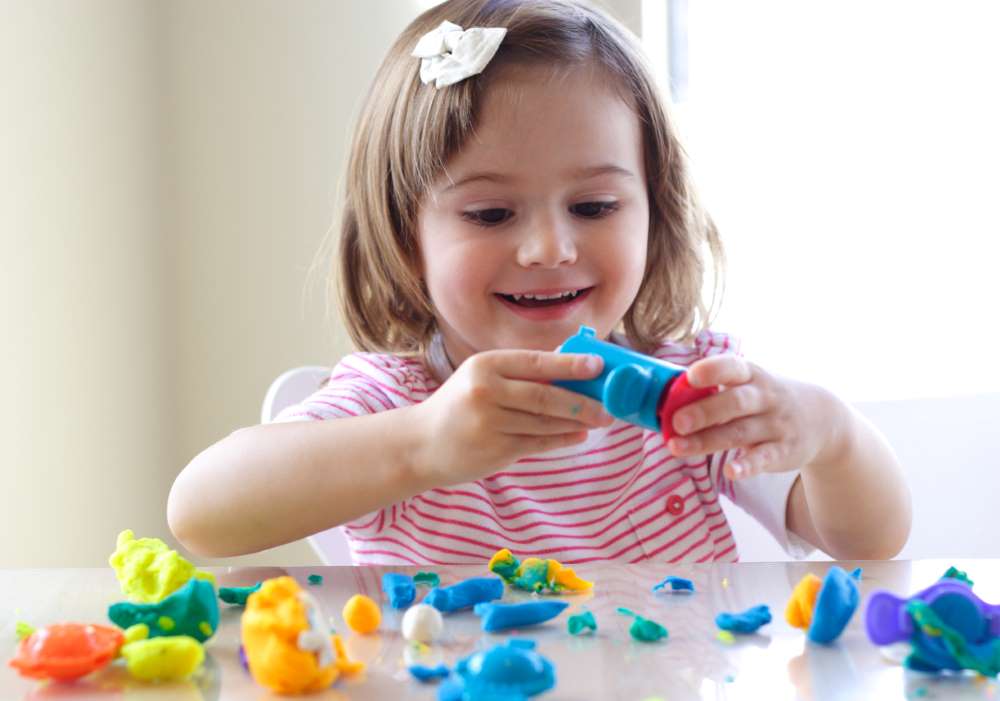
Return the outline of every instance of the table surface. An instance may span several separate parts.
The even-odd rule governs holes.
[[[557,686],[540,697],[549,701],[576,699],[769,699],[997,698],[997,681],[970,674],[937,677],[905,670],[899,663],[906,648],[879,649],[868,642],[862,623],[868,593],[880,589],[908,595],[936,581],[951,564],[969,573],[980,596],[989,602],[1000,600],[1000,560],[839,562],[847,570],[863,566],[862,605],[840,640],[830,646],[815,645],[784,621],[785,604],[794,585],[809,571],[822,576],[830,564],[817,562],[680,565],[604,563],[577,567],[578,574],[595,582],[593,593],[564,597],[572,605],[558,619],[509,634],[483,634],[472,611],[447,615],[444,638],[424,653],[427,665],[442,661],[449,665],[478,647],[514,637],[530,637],[557,668]],[[417,572],[416,568],[315,567],[311,568],[213,570],[222,586],[246,585],[275,575],[290,574],[317,597],[330,621],[344,636],[350,656],[368,664],[365,674],[340,680],[331,688],[309,699],[435,699],[437,689],[409,678],[403,655],[414,651],[399,634],[400,613],[384,604],[381,631],[368,636],[349,633],[339,610],[350,596],[360,592],[381,600],[380,581],[383,571]],[[238,662],[240,609],[222,604],[219,632],[206,644],[206,664],[198,677],[190,682],[152,685],[131,681],[117,664],[70,684],[41,683],[21,678],[9,667],[0,672],[0,699],[152,699],[198,701],[281,698],[256,685]],[[0,640],[14,641],[17,620],[36,625],[69,621],[107,623],[107,606],[122,599],[111,568],[101,569],[0,570],[0,592],[6,604],[0,614]],[[721,611],[738,612],[763,602],[770,606],[775,619],[753,636],[740,636],[730,645],[718,640],[713,618]],[[632,620],[615,612],[621,605],[667,626],[670,638],[654,643],[633,642],[627,631]],[[573,637],[566,632],[566,617],[585,607],[595,614],[599,627],[595,636]],[[692,579],[696,594],[651,593],[652,586],[668,574]],[[472,576],[488,574],[482,566],[435,567],[445,585]],[[307,584],[308,574],[321,574],[325,580],[318,587]],[[507,591],[505,601],[531,595]]]

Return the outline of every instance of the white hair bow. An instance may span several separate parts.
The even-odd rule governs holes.
[[[411,55],[422,59],[420,77],[424,84],[434,82],[436,89],[453,84],[471,76],[481,73],[497,51],[507,31],[506,28],[490,28],[474,27],[467,30],[451,22],[444,21],[437,28],[426,34],[419,40]]]

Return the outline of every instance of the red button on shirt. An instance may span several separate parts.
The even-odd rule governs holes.
[[[683,512],[684,506],[684,500],[678,495],[672,495],[667,499],[666,507],[668,512],[673,515],[677,515]]]

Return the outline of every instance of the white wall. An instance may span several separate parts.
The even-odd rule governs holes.
[[[174,475],[196,452],[238,427],[256,422],[267,383],[285,368],[307,362],[330,362],[349,350],[343,335],[324,322],[323,273],[306,293],[306,273],[330,225],[352,115],[390,40],[418,11],[415,2],[170,2],[38,0],[0,6],[0,286],[2,376],[6,397],[0,410],[0,462],[5,505],[1,512],[0,566],[104,564],[118,530],[128,527],[144,535],[167,537],[164,500]],[[305,545],[295,544],[240,561],[304,563],[317,561]]]
[[[162,530],[162,504],[175,462],[171,306],[162,192],[163,133],[161,92],[155,79],[160,61],[155,5],[124,0],[83,3],[70,0],[41,0],[37,2],[5,2],[0,10],[0,330],[0,476],[5,503],[0,510],[0,566],[97,564],[113,549],[115,533],[125,525],[144,531]]]

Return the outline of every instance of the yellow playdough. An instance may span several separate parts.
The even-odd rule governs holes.
[[[488,569],[503,578],[509,586],[538,593],[548,590],[555,593],[570,591],[576,592],[590,590],[594,584],[577,576],[573,569],[565,566],[553,559],[543,559],[532,557],[519,561],[506,547],[494,554],[488,564]]]
[[[794,627],[807,630],[811,624],[817,596],[822,584],[822,580],[810,572],[803,577],[794,589],[786,607],[785,616],[787,622]]]
[[[370,598],[360,594],[356,594],[349,599],[343,608],[342,615],[347,625],[355,632],[366,634],[371,633],[378,629],[381,621],[381,612],[378,604]]]
[[[215,586],[215,579],[212,574],[197,570],[194,565],[169,548],[162,540],[155,538],[136,538],[131,530],[125,530],[118,535],[116,551],[109,557],[109,563],[114,569],[123,593],[134,603],[158,603],[188,582],[193,577],[210,581]]]
[[[121,649],[121,655],[125,658],[128,671],[134,678],[144,681],[177,681],[189,678],[202,664],[205,655],[202,644],[190,636],[170,636],[135,641],[125,644]]]
[[[264,582],[259,590],[249,596],[241,621],[241,636],[250,671],[257,683],[278,693],[289,694],[309,693],[326,689],[343,673],[349,675],[365,669],[363,663],[348,661],[340,636],[330,634],[321,610],[313,597],[305,592],[292,577],[279,577]]]

